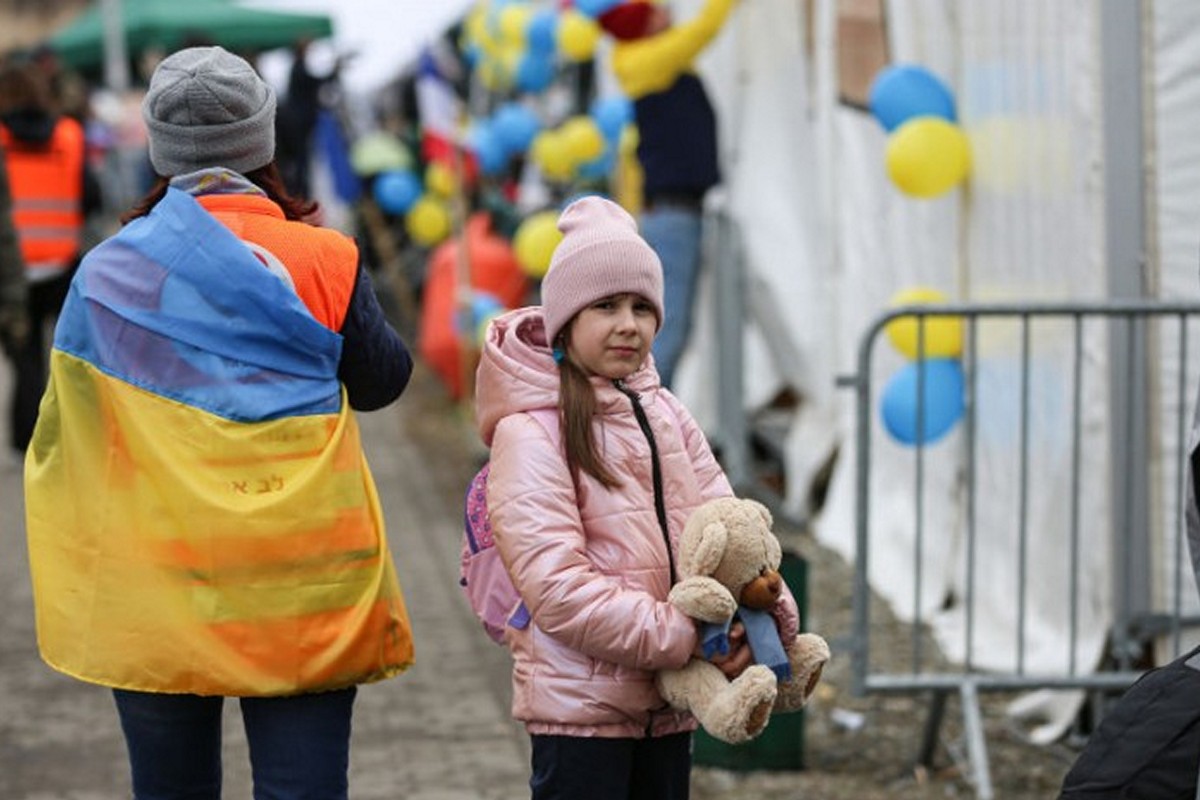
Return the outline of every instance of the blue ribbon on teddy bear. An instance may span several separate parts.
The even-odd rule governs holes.
[[[740,605],[732,618],[722,623],[704,623],[701,627],[702,650],[706,659],[710,659],[715,654],[729,654],[729,631],[733,621],[740,619],[745,629],[746,639],[756,663],[768,666],[780,681],[791,679],[791,667],[773,616],[768,612]]]

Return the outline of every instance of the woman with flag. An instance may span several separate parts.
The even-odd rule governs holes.
[[[175,52],[155,69],[142,107],[157,185],[126,217],[121,231],[89,252],[72,283],[55,335],[50,380],[25,466],[27,523],[39,646],[44,661],[63,673],[112,688],[129,752],[135,798],[220,797],[222,698],[238,697],[247,734],[256,796],[346,798],[351,713],[357,685],[399,674],[412,662],[411,629],[387,544],[380,508],[352,409],[378,409],[400,396],[412,371],[410,353],[383,315],[351,238],[307,224],[317,205],[286,193],[275,162],[275,94],[248,63],[217,46]]]

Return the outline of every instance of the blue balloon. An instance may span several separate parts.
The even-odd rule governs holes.
[[[535,112],[521,103],[507,103],[498,108],[492,118],[491,127],[501,145],[508,154],[518,154],[526,151],[541,128],[541,123]]]
[[[949,88],[936,76],[925,68],[913,65],[896,65],[883,70],[874,78],[869,95],[869,107],[884,129],[890,132],[909,119],[919,116],[936,116],[952,122],[956,121],[955,102]]]
[[[620,4],[625,0],[574,0],[574,6],[576,10],[585,15],[594,18],[598,17],[612,8]]]
[[[551,85],[556,73],[556,67],[552,55],[537,52],[531,49],[523,56],[518,65],[515,77],[515,84],[519,90],[530,93],[539,93]]]
[[[485,292],[475,291],[472,296],[471,309],[472,325],[476,326],[489,316],[504,310],[503,304],[495,295]]]
[[[632,121],[634,116],[632,102],[626,97],[619,95],[612,95],[605,97],[597,98],[591,105],[590,114],[604,135],[611,143],[618,140],[625,125]]]
[[[508,166],[508,153],[496,132],[490,124],[484,123],[476,123],[471,129],[467,138],[467,146],[475,156],[481,171],[487,175],[496,175],[500,173]]]
[[[946,434],[961,417],[964,411],[964,378],[961,366],[957,359],[930,359],[923,362],[910,362],[894,374],[885,387],[880,398],[882,419],[887,432],[901,443],[907,445],[932,444]],[[918,431],[918,373],[924,373],[921,382],[923,391],[921,420],[922,430]]]
[[[529,22],[526,31],[526,43],[529,51],[542,55],[549,55],[554,53],[557,45],[557,29],[559,21],[558,12],[552,8],[544,8],[534,13]]]
[[[503,304],[494,294],[473,290],[470,303],[469,315],[466,309],[457,306],[451,311],[453,328],[461,335],[474,331],[486,320],[506,310]]]
[[[471,43],[461,50],[465,65],[470,68],[473,68],[481,62],[483,54],[482,48],[477,43]]]
[[[405,214],[423,193],[422,180],[409,170],[392,170],[381,174],[376,177],[373,188],[373,195],[380,208],[387,213],[395,215]]]

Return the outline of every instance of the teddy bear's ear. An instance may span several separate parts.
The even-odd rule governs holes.
[[[748,505],[759,513],[762,517],[765,524],[768,529],[772,528],[773,524],[773,518],[769,510],[765,505],[758,501],[750,499],[744,500]]]
[[[701,525],[688,525],[681,536],[679,550],[681,559],[680,568],[681,576],[711,575],[717,568],[725,551],[727,539],[727,531],[723,522],[715,520]]]

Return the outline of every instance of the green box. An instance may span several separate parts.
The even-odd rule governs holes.
[[[797,711],[773,715],[766,729],[755,739],[739,745],[731,745],[716,739],[699,728],[694,734],[693,762],[699,766],[708,766],[737,771],[771,770],[776,771],[802,770],[804,766],[804,709]],[[796,553],[784,551],[780,571],[794,595],[798,604],[801,630],[805,628],[807,600],[807,562]]]

